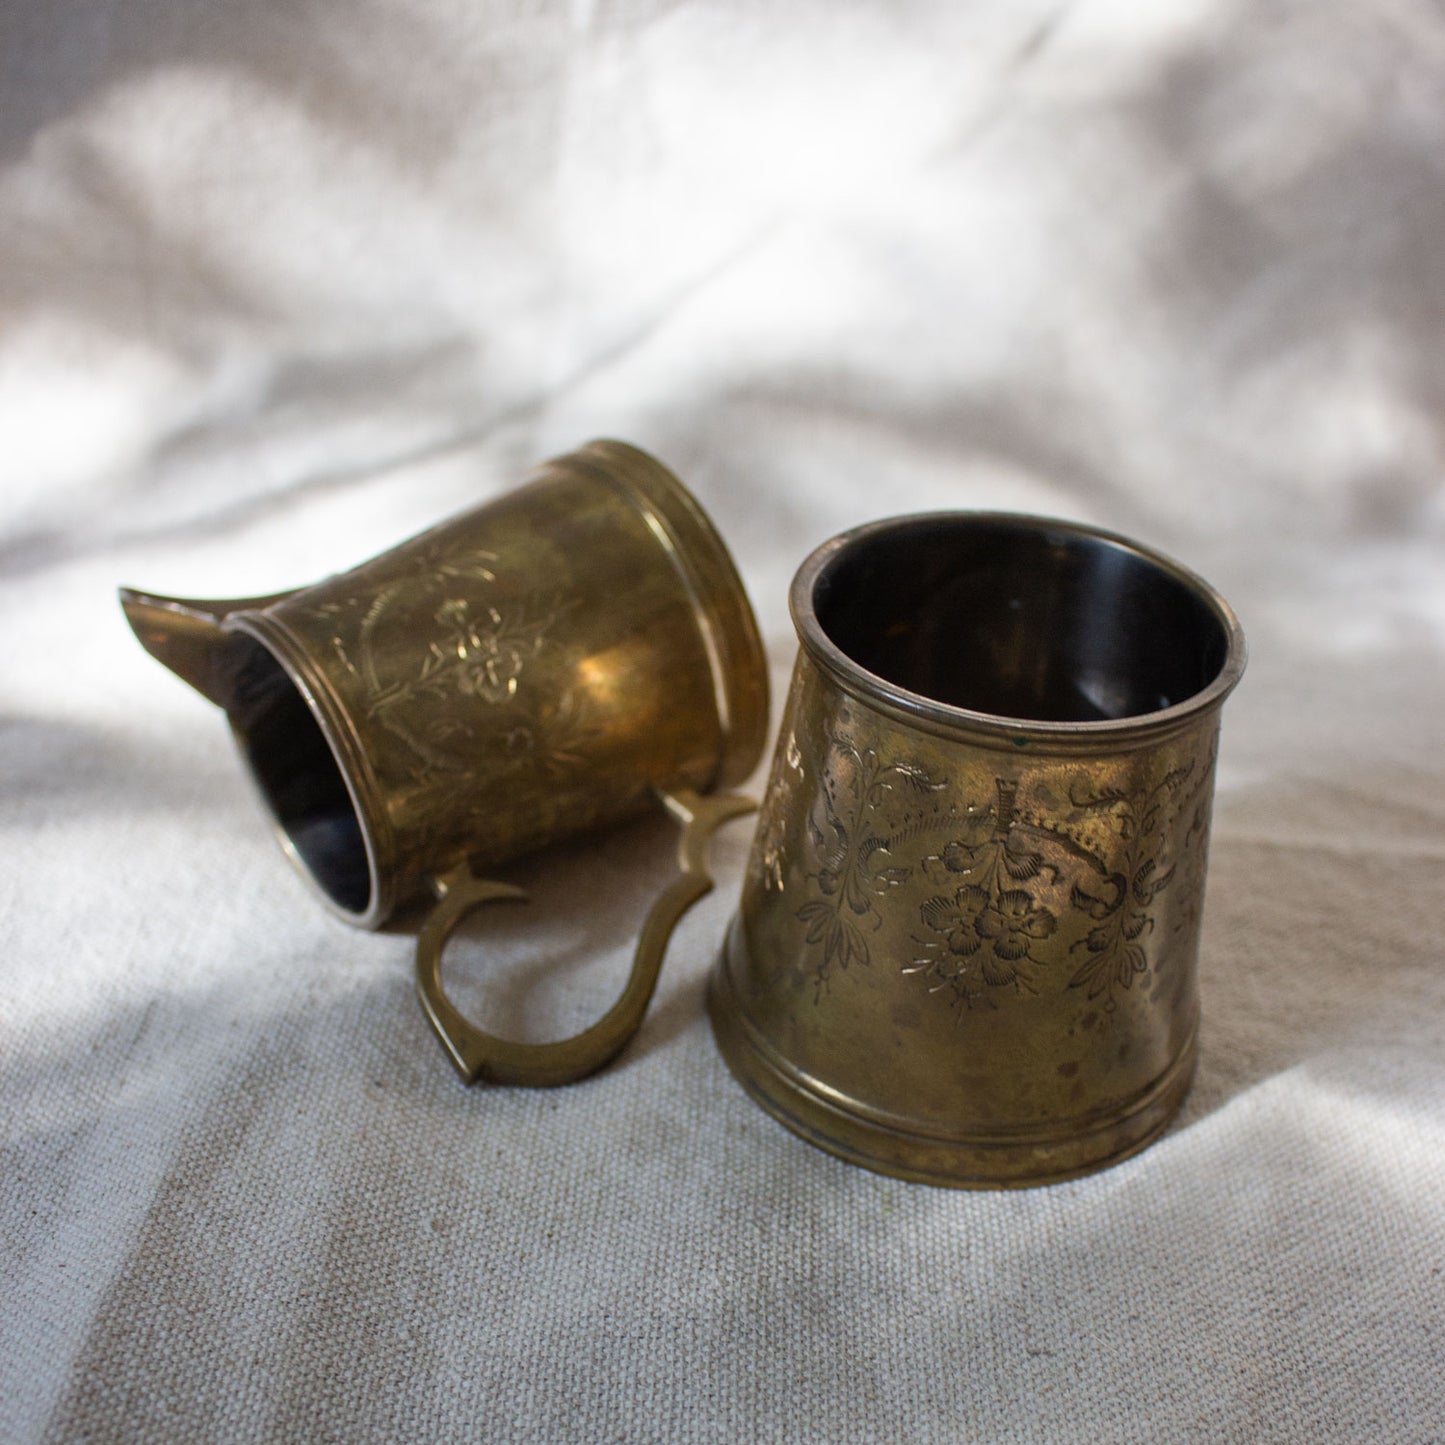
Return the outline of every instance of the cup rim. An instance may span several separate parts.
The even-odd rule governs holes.
[[[257,790],[284,853],[314,893],[333,914],[356,926],[376,930],[395,908],[395,849],[376,780],[365,751],[356,744],[345,722],[346,713],[324,673],[313,664],[282,623],[265,609],[234,614],[227,622],[227,630],[248,637],[270,655],[293,686],[321,732],[345,789],[358,825],[368,873],[369,893],[363,907],[351,909],[330,891],[301,852],[260,781],[229,708],[226,716],[242,755],[246,773]]]
[[[846,691],[874,706],[940,732],[992,736],[1023,747],[1033,740],[1052,742],[1140,739],[1171,731],[1220,706],[1239,681],[1246,667],[1247,653],[1242,625],[1222,595],[1200,575],[1164,553],[1124,535],[1085,523],[1027,513],[960,509],[896,515],[859,525],[829,539],[809,554],[795,574],[789,593],[790,612],[803,649]],[[829,637],[818,620],[813,599],[820,576],[840,555],[880,535],[945,522],[1019,526],[1043,535],[1100,542],[1129,553],[1166,574],[1198,597],[1221,624],[1227,643],[1223,664],[1205,687],[1167,708],[1115,718],[1076,721],[1010,717],[943,702],[904,687],[863,667]]]

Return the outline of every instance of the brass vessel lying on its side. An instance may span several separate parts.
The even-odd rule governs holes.
[[[801,567],[790,596],[801,648],[738,913],[710,984],[710,1015],[728,1065],[760,1104],[803,1137],[849,1160],[901,1177],[964,1187],[1023,1185],[1065,1178],[1112,1163],[1152,1141],[1177,1110],[1193,1074],[1198,1020],[1196,966],[1220,708],[1244,669],[1243,633],[1228,606],[1205,582],[1166,558],[1119,537],[1077,525],[1003,515],[938,514],[873,523],[826,544]]]
[[[146,649],[224,709],[287,852],[332,911],[360,926],[376,927],[401,905],[434,892],[440,899],[418,941],[418,983],[427,1013],[463,1076],[533,1084],[564,1083],[602,1065],[625,1044],[647,1007],[669,933],[681,913],[710,887],[704,846],[716,825],[754,805],[733,795],[702,796],[744,779],[760,757],[767,725],[767,668],[753,615],[732,561],[708,519],[675,477],[651,457],[619,442],[597,442],[542,466],[522,488],[456,517],[354,569],[307,588],[262,598],[202,602],[122,591],[125,612]],[[595,1028],[562,1043],[531,1046],[495,1040],[460,1017],[441,989],[440,955],[447,936],[469,907],[519,891],[475,874],[561,838],[633,815],[661,799],[684,826],[680,875],[657,902],[644,926],[631,979],[616,1007]]]

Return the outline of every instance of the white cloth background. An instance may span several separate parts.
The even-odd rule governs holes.
[[[9,0],[0,11],[0,1316],[0,1435],[3,1439],[1441,1441],[1445,1434],[1445,123],[1445,16],[1430,0],[851,4],[636,0],[253,0]],[[985,505],[1078,517],[1140,536],[1203,571],[1241,612],[1253,661],[1226,713],[1204,945],[1202,1073],[1176,1126],[1140,1158],[1088,1180],[1019,1194],[963,1194],[896,1183],[835,1162],[771,1123],[725,1073],[702,1013],[703,980],[736,895],[749,827],[735,824],[715,852],[720,887],[679,931],[647,1026],[616,1068],[558,1093],[461,1088],[413,1002],[409,937],[352,931],[319,909],[275,849],[217,714],[140,651],[113,600],[118,582],[191,595],[265,592],[338,570],[515,481],[533,462],[604,433],[651,448],[687,480],[729,539],[751,589],[780,685],[793,656],[785,586],[808,549],[848,525],[895,512]],[[536,870],[539,902],[479,927],[456,967],[538,1037],[588,1020],[615,984],[670,840],[646,826]]]

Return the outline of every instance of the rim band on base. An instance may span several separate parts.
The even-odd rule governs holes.
[[[1144,1149],[1163,1132],[1179,1110],[1192,1081],[1197,1059],[1197,1018],[1179,1055],[1157,1080],[1123,1105],[1050,1134],[1026,1131],[944,1137],[886,1125],[809,1085],[805,1077],[781,1063],[749,1019],[733,984],[734,954],[746,947],[736,916],[708,983],[708,1011],[719,1050],[734,1077],[766,1112],[806,1141],[846,1161],[895,1178],[955,1188],[987,1189],[1028,1187],[1067,1180],[1104,1169]]]

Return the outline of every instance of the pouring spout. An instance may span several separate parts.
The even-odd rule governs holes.
[[[236,635],[224,627],[226,619],[236,612],[259,611],[291,594],[287,592],[248,598],[217,600],[185,599],[144,593],[130,588],[118,589],[123,612],[144,649],[207,698],[225,709],[234,703],[235,671],[233,664]]]

